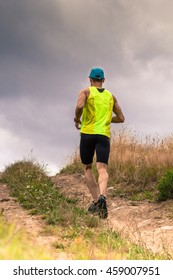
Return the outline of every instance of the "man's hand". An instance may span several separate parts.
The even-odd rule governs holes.
[[[125,120],[123,113],[115,97],[113,95],[114,102],[113,111],[115,114],[116,115],[112,117],[112,121],[110,122],[115,123],[123,123]]]
[[[80,119],[78,120],[75,118],[74,117],[75,126],[79,131],[81,123]]]

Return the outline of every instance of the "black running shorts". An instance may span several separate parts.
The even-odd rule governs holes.
[[[86,165],[91,164],[93,161],[94,154],[96,151],[96,161],[99,162],[103,163],[108,164],[109,155],[110,149],[110,140],[107,136],[95,134],[87,134],[81,133],[80,150],[80,155],[82,163]]]

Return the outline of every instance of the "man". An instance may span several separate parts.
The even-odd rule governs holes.
[[[90,73],[89,77],[91,86],[80,91],[75,111],[75,116],[74,120],[76,128],[80,130],[81,134],[80,147],[80,155],[84,170],[86,182],[93,199],[93,202],[88,209],[91,214],[98,213],[99,217],[103,219],[108,218],[108,213],[106,200],[108,177],[107,168],[110,149],[110,123],[120,123],[124,122],[124,116],[116,98],[106,89],[101,86],[105,82],[104,71],[99,68],[93,68]],[[92,170],[93,156],[96,151],[96,165],[98,173],[98,184],[97,183]],[[98,194],[98,185],[99,188],[100,196]],[[113,111],[115,115],[112,116]],[[80,119],[82,115],[82,122]]]

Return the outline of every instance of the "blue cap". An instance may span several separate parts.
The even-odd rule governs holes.
[[[98,68],[93,68],[90,73],[89,78],[99,79],[103,79],[104,77],[104,71],[102,69]]]

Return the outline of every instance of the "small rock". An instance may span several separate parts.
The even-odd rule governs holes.
[[[138,227],[142,227],[147,225],[152,224],[152,223],[151,219],[147,219],[149,220],[145,220],[139,223],[138,222]]]
[[[1,200],[0,198],[0,202],[5,202],[10,201],[10,198],[2,198]]]
[[[165,226],[161,227],[161,230],[172,230],[173,228],[173,226]]]

